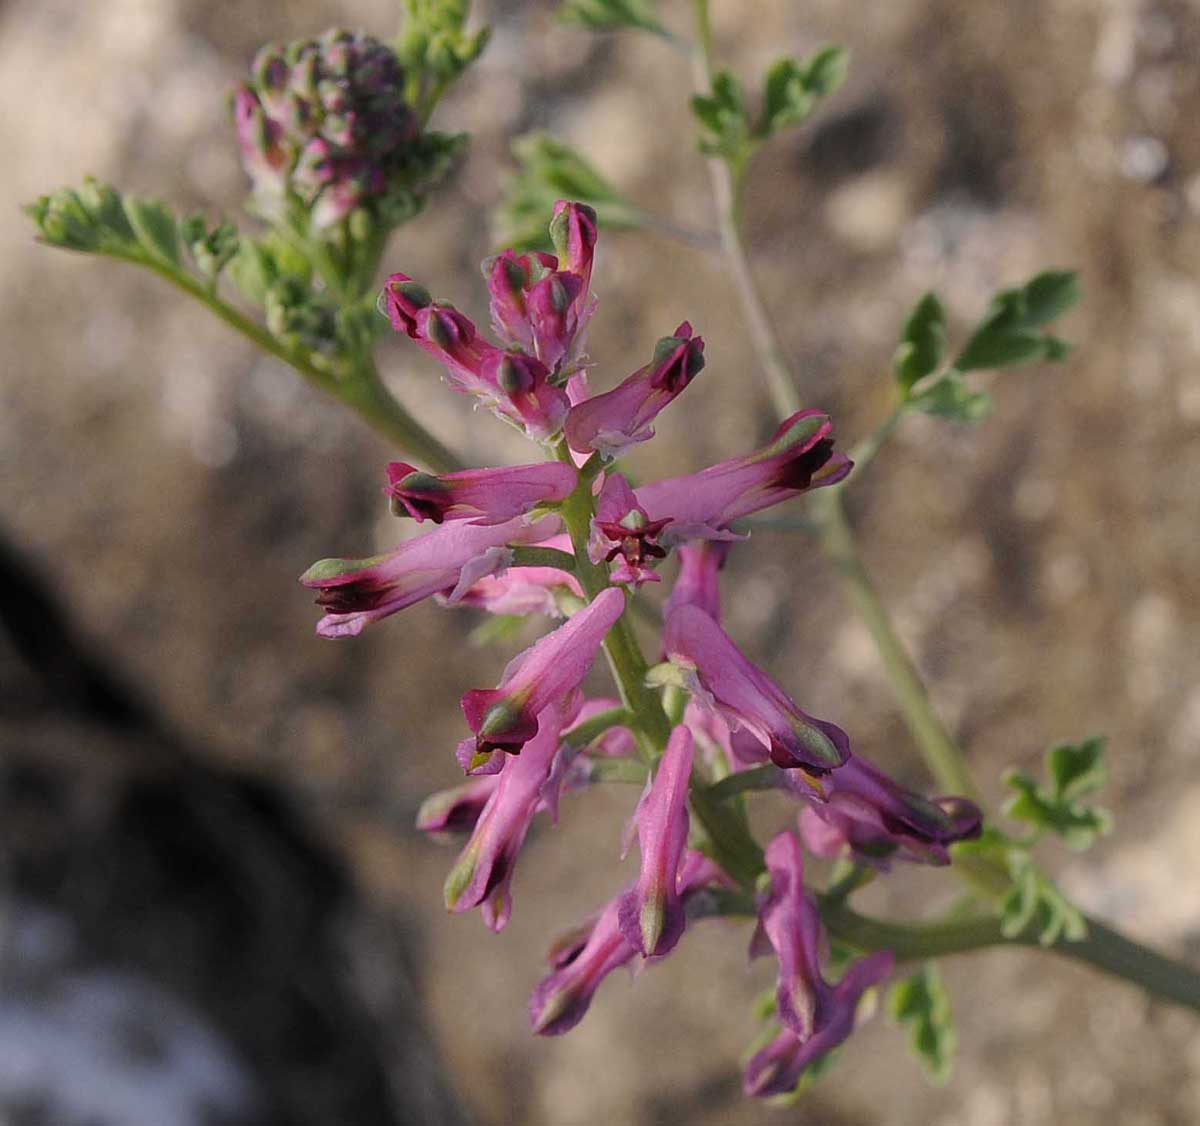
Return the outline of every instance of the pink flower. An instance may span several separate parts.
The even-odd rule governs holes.
[[[563,501],[575,487],[577,477],[574,468],[560,462],[549,461],[525,466],[471,469],[438,476],[424,473],[407,463],[395,462],[388,465],[388,492],[395,515],[409,515],[419,522],[430,519],[439,524],[446,520],[469,520],[476,524],[498,524],[527,513],[538,506]]]
[[[486,775],[472,778],[462,785],[433,793],[420,805],[415,824],[416,830],[435,836],[440,836],[472,831],[498,783],[499,775]]]
[[[651,483],[636,490],[637,498],[651,520],[672,520],[671,535],[675,538],[729,538],[729,523],[814,488],[833,484],[844,478],[852,466],[844,454],[833,450],[832,425],[827,415],[817,410],[805,410],[790,417],[778,428],[768,445],[751,454],[721,462],[695,474]],[[567,424],[569,437],[572,416],[577,408],[573,408]]]
[[[659,340],[652,361],[631,375],[613,390],[582,401],[571,408],[564,426],[564,434],[571,449],[582,454],[598,451],[609,457],[618,457],[630,446],[653,437],[654,432],[650,425],[656,416],[685,389],[704,366],[703,341],[700,337],[693,338],[691,324],[684,322],[676,328],[674,335]]]
[[[558,940],[551,949],[552,972],[540,981],[530,997],[529,1014],[532,1029],[538,1035],[561,1035],[577,1025],[586,1013],[599,985],[613,970],[632,961],[638,951],[626,938],[619,923],[621,902],[632,889],[625,889],[606,905],[603,910]],[[729,886],[732,882],[709,858],[696,851],[688,851],[679,870],[678,893],[684,903],[714,884]]]
[[[798,768],[807,774],[823,775],[841,766],[850,757],[849,742],[844,732],[835,725],[806,715],[772,679],[752,664],[710,616],[694,605],[681,605],[667,616],[662,644],[670,661],[685,672],[696,700],[717,709],[732,727],[744,727],[769,749],[771,760],[784,769]]]
[[[945,866],[950,861],[948,845],[980,835],[983,817],[978,807],[966,798],[950,796],[927,799],[901,786],[857,754],[828,778],[825,802],[808,806],[800,812],[800,829],[805,843],[814,854],[834,858],[850,852],[858,859],[883,868],[894,858]]]
[[[779,962],[776,1002],[784,1032],[751,1059],[744,1077],[747,1094],[765,1096],[785,1093],[794,1088],[806,1066],[844,1041],[853,1031],[857,1009],[863,993],[890,973],[893,961],[890,952],[878,952],[852,965],[836,985],[827,984],[821,973],[819,954],[822,942],[822,929],[817,904],[804,893],[802,856],[798,840],[786,831],[775,837],[766,848],[766,860],[771,882],[770,891],[760,907],[760,933],[774,950]]]
[[[522,517],[498,525],[448,524],[405,542],[390,553],[365,559],[327,559],[317,562],[301,576],[301,583],[320,592],[316,602],[327,611],[316,627],[319,635],[331,638],[355,636],[369,623],[381,619],[435,594],[447,593],[450,601],[456,601],[483,576],[504,570],[512,559],[509,543],[536,543],[555,534],[559,527],[558,517],[548,517],[534,524]]]
[[[626,940],[645,957],[666,954],[676,945],[684,929],[683,905],[678,892],[678,872],[687,842],[689,819],[687,804],[688,788],[693,759],[693,739],[690,731],[683,725],[673,730],[654,777],[635,813],[641,859],[641,873],[636,885],[621,897],[619,908],[619,926]]]
[[[235,128],[245,170],[251,178],[255,193],[265,200],[277,201],[282,199],[287,187],[289,156],[281,140],[282,128],[267,115],[257,95],[245,85],[235,88],[233,104]]]
[[[655,542],[669,521],[649,522],[626,479],[618,473],[610,473],[606,478],[596,504],[596,515],[592,522],[589,555],[593,563],[621,558],[621,562],[610,576],[611,581],[636,587],[647,581],[660,581],[658,575],[650,567],[650,561],[665,557],[667,552]]]
[[[426,289],[401,272],[390,276],[383,293],[394,330],[405,333],[445,367],[452,388],[476,396],[498,415],[523,428],[530,437],[541,441],[559,431],[569,406],[565,391],[549,382],[551,373],[544,363],[520,352],[505,351],[479,337],[472,321],[450,305],[434,302]]]
[[[498,932],[506,925],[511,911],[510,885],[517,857],[541,798],[541,789],[550,773],[554,757],[558,750],[562,713],[557,703],[551,703],[536,716],[535,733],[518,757],[505,756],[495,784],[479,816],[469,841],[445,881],[446,908],[457,913],[480,905],[486,925]]]
[[[511,662],[496,689],[474,689],[463,695],[461,705],[474,736],[458,746],[459,763],[470,772],[493,772],[501,767],[505,756],[495,756],[496,750],[518,755],[523,745],[536,734],[538,714],[551,703],[561,703],[578,688],[589,671],[603,639],[625,609],[624,594],[613,588],[606,588],[596,599]]]

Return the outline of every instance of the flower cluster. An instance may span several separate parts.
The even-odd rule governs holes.
[[[859,958],[831,985],[820,962],[823,930],[817,903],[803,884],[802,844],[821,857],[846,857],[881,869],[895,859],[945,864],[949,844],[979,833],[980,811],[961,797],[926,799],[903,788],[856,754],[841,727],[806,713],[776,681],[752,663],[720,625],[720,574],[730,549],[746,538],[736,521],[774,504],[841,480],[852,465],[835,447],[830,418],[810,409],[789,417],[762,448],[687,475],[636,486],[613,467],[621,452],[653,435],[653,422],[703,369],[703,342],[686,322],[659,342],[650,361],[608,392],[591,393],[583,337],[595,304],[589,290],[596,237],[595,215],[582,204],[558,203],[550,229],[557,255],[504,253],[485,264],[496,343],[483,337],[468,318],[402,273],[389,278],[384,299],[393,325],[441,363],[449,383],[540,443],[546,457],[530,465],[433,474],[403,462],[389,466],[387,492],[396,516],[435,525],[374,559],[319,561],[302,578],[324,610],[317,632],[341,638],[429,596],[505,614],[541,613],[564,620],[509,664],[495,687],[470,689],[461,697],[468,733],[456,750],[467,781],[426,801],[417,824],[432,835],[467,834],[466,843],[445,884],[446,906],[458,913],[478,906],[488,927],[500,930],[510,917],[516,860],[538,813],[557,821],[561,796],[616,774],[645,781],[628,837],[639,845],[639,873],[593,916],[557,942],[529,1004],[530,1025],[541,1035],[565,1033],[583,1017],[600,983],[617,967],[670,954],[694,919],[717,913],[722,899],[755,905],[759,924],[752,951],[773,954],[778,964],[777,1033],[752,1057],[744,1079],[749,1094],[774,1096],[794,1089],[806,1068],[850,1035],[863,994],[890,972],[891,956],[881,951]],[[719,835],[692,799],[720,800],[712,788],[723,778],[755,768],[796,801],[795,824],[770,841],[761,878],[722,868]],[[664,605],[660,663],[647,670],[625,619],[627,604],[673,552],[678,573]],[[623,701],[584,697],[585,678],[606,645]]]
[[[284,214],[290,196],[310,210],[313,228],[320,230],[333,225],[360,206],[383,197],[412,161],[421,125],[405,98],[405,73],[390,47],[361,32],[332,30],[317,38],[261,48],[252,65],[250,82],[239,85],[233,94],[233,112],[244,166],[251,179],[258,208],[273,219]]]

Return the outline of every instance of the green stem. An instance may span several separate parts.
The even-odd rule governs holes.
[[[890,437],[907,411],[907,403],[899,402],[893,409],[881,425],[872,433],[855,445],[851,450],[849,456],[854,465],[854,481],[858,480],[864,471]]]
[[[732,270],[735,287],[741,300],[751,336],[777,413],[783,418],[795,413],[803,407],[788,364],[752,274],[741,233],[741,173],[720,156],[712,156],[707,161],[717,213],[719,233],[726,257]],[[697,30],[698,48],[694,55],[693,75],[695,89],[702,94],[711,94],[713,67],[712,33],[707,0],[693,0]]]
[[[131,262],[150,269],[204,305],[221,320],[265,352],[289,365],[314,386],[352,408],[383,437],[433,470],[443,472],[459,467],[459,460],[417,421],[385,388],[369,356],[362,359],[356,378],[342,379],[315,366],[304,350],[288,346],[226,302],[199,280],[151,259],[127,258]]]
[[[632,727],[643,761],[652,764],[665,746],[670,733],[670,726],[658,698],[645,684],[647,665],[630,626],[630,614],[622,614],[605,639],[604,651],[624,706],[637,720]],[[588,542],[593,511],[591,481],[582,475],[574,492],[562,503],[560,513],[571,540],[575,556],[575,573],[589,602],[610,585],[606,569],[589,561]],[[560,460],[573,465],[566,444],[561,443],[558,452]]]

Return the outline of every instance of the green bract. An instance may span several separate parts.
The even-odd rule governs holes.
[[[935,962],[928,962],[916,973],[893,986],[888,995],[888,1011],[893,1020],[909,1026],[909,1040],[912,1050],[925,1067],[931,1079],[938,1084],[947,1082],[952,1072],[957,1042],[957,1034],[951,1011],[949,996]]]

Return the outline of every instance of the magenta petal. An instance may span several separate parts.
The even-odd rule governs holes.
[[[823,412],[806,409],[784,421],[766,446],[750,454],[722,462],[694,474],[655,482],[637,489],[638,499],[652,520],[671,518],[678,530],[687,529],[690,536],[712,538],[734,521],[814,488],[833,484],[850,471],[850,461],[833,449],[832,424]]]
[[[837,768],[850,757],[849,742],[844,732],[834,724],[809,716],[767,675],[750,663],[710,615],[694,605],[687,604],[675,607],[667,617],[663,637],[664,649],[670,660],[693,673],[703,699],[707,698],[733,726],[744,726],[770,750],[772,761],[786,769],[797,768],[820,775]]]
[[[561,713],[557,706],[549,706],[539,715],[536,734],[518,757],[506,757],[468,843],[447,878],[444,891],[448,910],[459,912],[481,905],[487,926],[499,931],[506,924],[511,908],[509,889],[516,860],[538,804],[540,789],[550,772],[559,744]]]
[[[637,884],[622,896],[619,909],[619,922],[623,936],[645,957],[665,955],[676,945],[683,931],[685,920],[678,887],[679,868],[686,847],[689,819],[687,804],[688,786],[694,753],[692,735],[686,727],[680,725],[673,730],[651,786],[638,808],[636,821],[641,859],[641,872]]]
[[[577,479],[575,469],[563,463],[549,461],[524,466],[472,469],[440,475],[426,474],[405,463],[397,462],[388,465],[389,484],[387,490],[397,515],[408,514],[419,522],[429,518],[439,524],[446,520],[469,520],[477,524],[499,524],[529,512],[538,505],[561,502],[574,489]]]
[[[608,631],[624,611],[625,601],[620,591],[609,587],[564,624],[545,636],[513,661],[496,689],[478,689],[467,692],[462,699],[463,711],[475,736],[476,754],[484,758],[498,749],[517,754],[536,728],[536,716],[550,703],[563,700],[578,688],[587,674]]]

